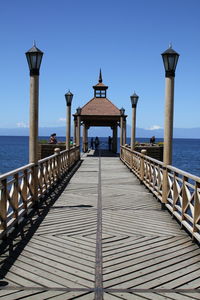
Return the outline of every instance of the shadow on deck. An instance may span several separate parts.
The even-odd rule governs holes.
[[[113,153],[102,149],[101,153],[102,159],[98,159],[98,150],[83,157],[81,166],[71,179],[67,177],[52,189],[45,203],[38,207],[27,223],[25,228],[16,228],[15,240],[8,239],[1,243],[0,298],[12,300],[19,299],[79,299],[85,300],[102,299],[106,300],[133,299],[142,300],[146,299],[153,300],[183,300],[199,299],[200,256],[199,246],[191,241],[189,237],[171,217],[167,210],[160,210],[160,204],[153,196]],[[106,157],[115,157],[110,159]]]
[[[100,157],[98,156],[105,157],[119,157],[119,153],[115,153],[106,149],[102,149],[92,150],[91,148],[87,154],[88,157]]]

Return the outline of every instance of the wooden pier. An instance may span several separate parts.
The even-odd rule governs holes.
[[[30,214],[25,227],[20,224],[7,239],[2,240],[1,247],[0,299],[8,300],[21,299],[62,299],[94,299],[98,300],[131,299],[141,300],[146,299],[159,300],[170,299],[179,300],[200,299],[200,250],[198,244],[192,242],[191,238],[185,230],[181,230],[180,225],[171,215],[168,210],[162,210],[160,202],[156,199],[151,190],[147,189],[135,175],[122,163],[118,157],[94,156],[85,156],[79,168],[71,178],[65,177],[54,186],[40,206]],[[125,161],[124,153],[121,160]]]

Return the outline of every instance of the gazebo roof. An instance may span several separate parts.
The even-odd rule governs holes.
[[[94,97],[89,101],[74,114],[75,119],[79,114],[81,119],[82,124],[84,124],[89,127],[92,126],[107,126],[111,127],[118,126],[120,121],[121,113],[120,109],[117,108],[106,96],[106,91],[108,87],[108,86],[104,85],[102,81],[102,76],[101,71],[100,69],[99,80],[99,81],[97,85],[93,86],[94,90]],[[126,118],[126,115],[124,115],[124,118]]]
[[[109,99],[105,98],[93,98],[83,106],[81,110],[81,115],[84,116],[88,115],[97,116],[120,116],[120,111]]]

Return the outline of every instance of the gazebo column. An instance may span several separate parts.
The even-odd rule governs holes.
[[[79,115],[77,118],[77,129],[76,142],[77,146],[80,146],[80,133],[81,129],[80,131],[81,122],[81,118]]]
[[[77,125],[76,138],[76,142],[77,146],[81,147],[80,146],[80,137],[81,127],[80,129],[81,123],[81,107],[79,107],[78,106],[76,115],[77,117]]]
[[[75,116],[74,118],[74,132],[73,139],[73,143],[76,144],[77,138],[77,120]]]
[[[83,126],[83,143],[82,148],[83,146],[83,151],[84,153],[88,151],[87,150],[86,148],[87,148],[86,144],[87,140],[87,129],[85,123]]]
[[[88,150],[88,131],[89,127],[87,125],[86,127],[86,153]]]
[[[123,132],[124,134],[123,129],[123,121],[124,117],[122,115],[120,118],[120,146],[124,145],[123,144]]]
[[[113,128],[113,136],[112,151],[115,153],[117,153],[117,125],[113,126],[112,130]]]
[[[123,143],[125,146],[126,142],[126,119],[124,116],[123,127]]]

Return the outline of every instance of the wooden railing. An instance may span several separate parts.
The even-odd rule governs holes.
[[[147,187],[160,201],[162,205],[168,208],[174,217],[178,219],[181,225],[185,227],[191,235],[194,238],[200,242],[200,177],[198,177],[169,165],[165,166],[163,162],[156,160],[145,155],[145,150],[140,153],[136,152],[125,146],[121,146],[120,158],[127,166]]]
[[[38,166],[32,163],[7,173],[0,176],[0,237],[4,235],[11,227],[18,223],[22,216],[27,213],[29,208],[33,206],[36,202],[41,200],[42,196],[60,179],[67,173],[76,162],[80,160],[80,154],[79,147],[73,147],[69,151],[65,150],[60,152],[59,148],[54,150],[56,150],[54,155],[48,157],[38,161]]]

